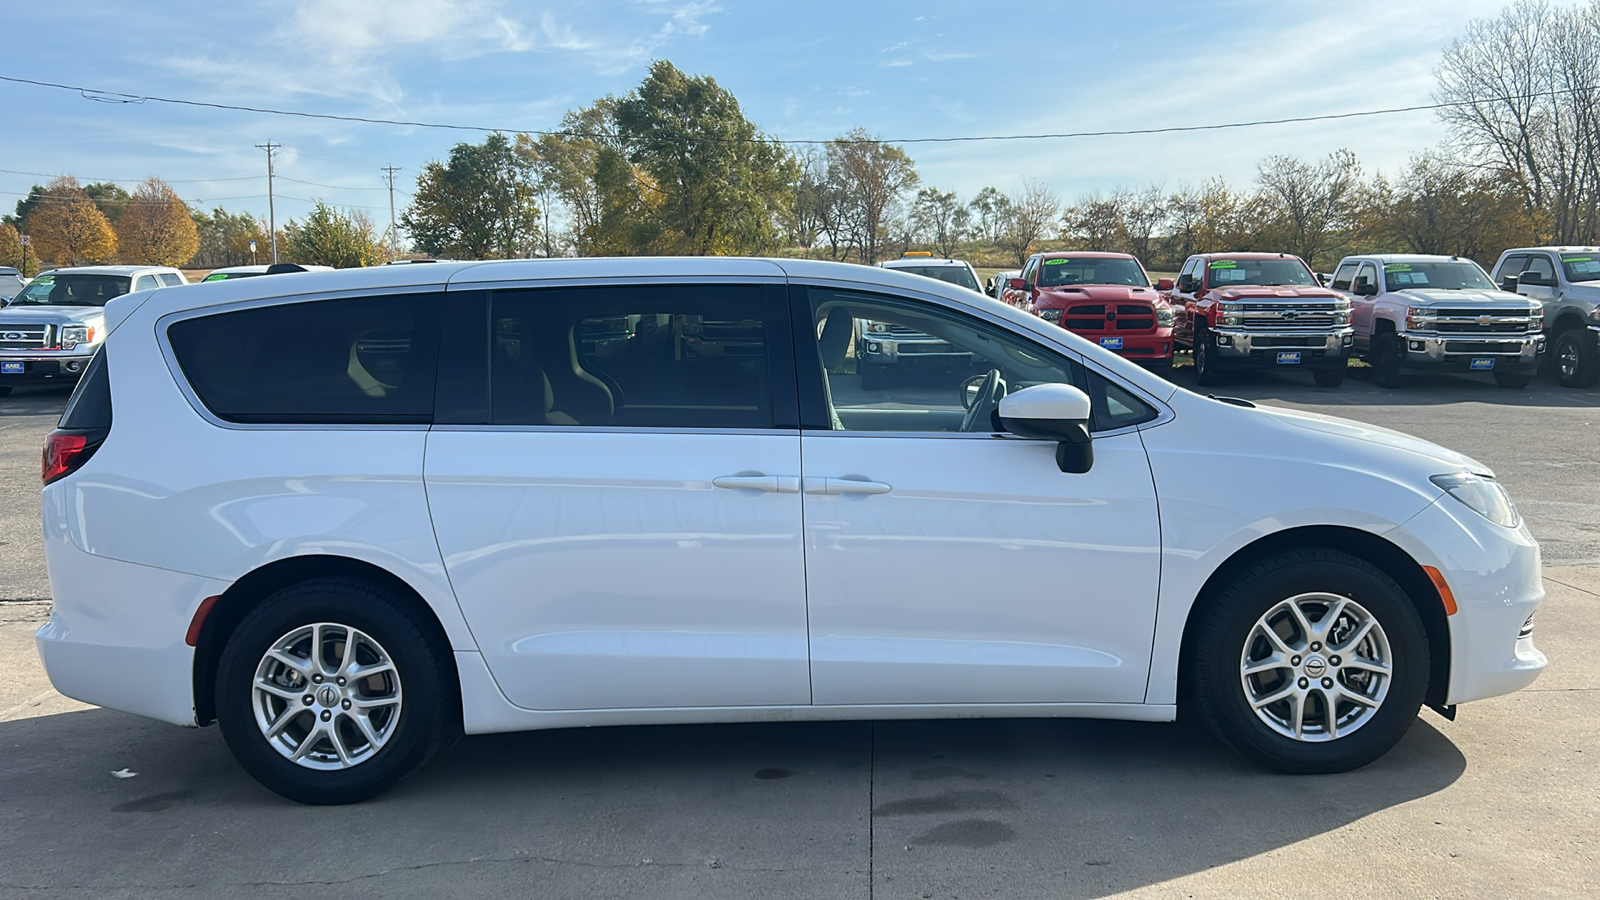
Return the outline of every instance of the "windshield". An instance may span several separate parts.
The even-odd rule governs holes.
[[[1045,287],[1068,285],[1127,285],[1144,287],[1149,286],[1148,278],[1138,263],[1132,259],[1120,258],[1047,258],[1042,261],[1038,286]]]
[[[971,270],[966,265],[950,265],[948,266],[894,266],[893,270],[919,275],[964,287],[982,293]]]
[[[1441,262],[1389,263],[1385,265],[1385,290],[1392,291],[1420,288],[1428,288],[1452,290],[1469,289],[1495,290],[1495,286],[1475,263],[1464,261],[1446,261]]]
[[[1562,261],[1569,282],[1582,282],[1600,280],[1600,254],[1593,255],[1563,256]]]
[[[12,301],[12,305],[101,306],[113,298],[129,292],[131,277],[96,274],[67,274],[59,275],[45,274],[37,277]]]
[[[1249,285],[1262,286],[1315,286],[1317,282],[1311,272],[1303,262],[1296,258],[1281,258],[1277,259],[1214,259],[1208,265],[1210,286],[1221,288]]]

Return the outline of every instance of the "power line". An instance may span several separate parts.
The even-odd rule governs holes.
[[[341,190],[356,190],[360,191],[385,190],[383,186],[373,187],[362,187],[326,184],[297,179],[280,175],[276,177],[280,180],[293,182],[299,184]]]
[[[1565,88],[1524,94],[1438,102],[1407,106],[1247,121],[1133,129],[1114,129],[1052,133],[901,138],[780,139],[776,138],[702,138],[708,142],[797,145],[856,144],[912,144],[1039,140],[1121,136],[1136,136],[1207,131],[1339,120],[1437,110],[1488,103],[1545,98],[1586,90],[1581,88]],[[0,81],[76,92],[89,100],[137,104],[149,102],[290,117],[485,133],[505,133],[599,139],[609,136],[590,132],[496,127],[376,118],[278,109],[134,94],[0,75]]]

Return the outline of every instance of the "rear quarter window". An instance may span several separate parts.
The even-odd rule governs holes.
[[[228,422],[283,424],[429,424],[432,418],[443,295],[415,294],[286,303],[184,319],[172,324],[167,331],[173,354],[198,399],[217,417]]]

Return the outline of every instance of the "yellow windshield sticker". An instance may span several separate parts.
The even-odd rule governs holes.
[[[1210,263],[1209,268],[1214,269],[1231,269],[1239,267],[1237,262],[1232,260],[1220,260]]]

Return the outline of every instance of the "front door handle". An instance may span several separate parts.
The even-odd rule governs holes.
[[[888,493],[893,488],[887,483],[839,478],[807,477],[804,481],[804,492],[812,494],[840,495],[845,494],[866,494],[871,495]]]
[[[718,476],[711,481],[717,487],[731,489],[742,489],[781,493],[798,493],[800,489],[800,479],[793,476],[762,475],[736,476]]]

